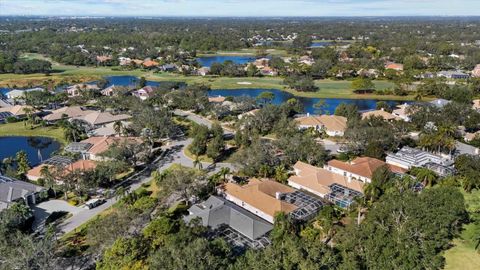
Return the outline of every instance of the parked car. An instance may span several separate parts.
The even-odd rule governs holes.
[[[106,200],[102,198],[95,198],[97,199],[92,199],[86,202],[84,207],[88,209],[92,209],[99,206],[100,205],[106,202]]]

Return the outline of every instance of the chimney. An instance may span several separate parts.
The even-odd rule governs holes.
[[[307,117],[311,116],[310,115],[309,111],[308,113],[307,111]]]
[[[277,200],[281,200],[282,194],[281,192],[277,192],[276,191],[275,196]]]

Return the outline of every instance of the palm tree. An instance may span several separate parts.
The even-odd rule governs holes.
[[[201,160],[200,160],[198,155],[195,155],[195,158],[193,162],[193,166],[195,169],[198,165],[198,169],[201,170],[203,169],[203,166]]]
[[[230,172],[231,172],[229,167],[223,167],[221,168],[219,173],[222,175],[224,183],[226,180],[226,175],[230,174]]]
[[[123,123],[120,121],[115,121],[113,127],[114,130],[117,135],[120,136],[122,134],[124,127],[123,128]]]
[[[417,179],[423,182],[425,186],[431,187],[434,184],[435,180],[439,177],[433,171],[426,168],[414,168],[413,170],[412,168],[412,172],[416,177]]]
[[[55,178],[54,178],[49,166],[47,165],[46,165],[41,168],[40,173],[41,177],[45,180],[45,187],[46,187],[53,190],[54,194],[55,198],[56,196],[56,192],[54,188],[55,182]]]

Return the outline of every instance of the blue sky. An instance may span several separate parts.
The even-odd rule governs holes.
[[[460,15],[465,16],[480,15],[480,0],[0,0],[0,15],[84,15],[99,16],[103,15],[112,16],[390,16],[423,15],[448,16]]]

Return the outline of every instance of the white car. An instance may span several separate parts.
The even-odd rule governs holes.
[[[88,209],[92,209],[99,206],[100,205],[106,202],[106,200],[102,198],[98,198],[96,199],[92,199],[86,202],[84,207]]]

